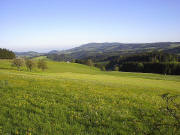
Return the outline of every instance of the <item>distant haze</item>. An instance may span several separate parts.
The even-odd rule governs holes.
[[[31,51],[46,52],[52,50],[61,50],[70,48],[91,42],[110,42],[133,43],[158,42],[180,41],[180,15],[179,11],[180,7],[180,0],[28,0],[0,0],[0,48],[7,48],[16,51]]]

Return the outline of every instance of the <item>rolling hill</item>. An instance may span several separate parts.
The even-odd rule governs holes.
[[[178,117],[180,113],[176,107],[169,101],[169,109],[176,109],[176,113],[172,115],[167,110],[166,98],[180,94],[180,77],[176,76],[153,74],[114,72],[104,72],[94,67],[90,67],[76,63],[56,62],[47,59],[48,69],[43,72],[37,68],[30,72],[23,67],[21,71],[17,71],[16,68],[10,66],[11,64],[11,60],[0,60],[0,133],[5,134],[23,134],[41,135],[48,134],[87,134],[91,135],[98,134],[124,134],[162,134],[166,135],[173,134],[179,134],[180,132],[178,121],[174,115]],[[180,99],[176,98],[173,102],[179,103]],[[34,61],[44,58],[42,57],[38,58]]]
[[[166,50],[167,51],[176,47],[180,47],[180,42],[161,42],[157,43],[120,43],[90,43],[83,45],[82,46],[60,52],[58,53],[60,54],[65,53],[63,54],[68,54],[72,56],[72,58],[79,59],[89,57],[105,55],[109,56],[113,56],[123,54],[141,53],[141,52],[158,51],[162,51]],[[174,50],[174,53],[176,53],[179,51],[175,52]]]

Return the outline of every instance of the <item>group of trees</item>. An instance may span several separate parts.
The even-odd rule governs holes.
[[[176,75],[180,75],[180,62],[179,64],[180,58],[178,55],[167,54],[163,53],[159,53],[155,52],[157,53],[145,53],[136,55],[126,56],[120,56],[115,58],[109,62],[110,63],[106,65],[106,69],[109,70],[121,71],[132,72],[139,72],[152,73],[169,74]]]
[[[117,71],[133,72],[137,72],[152,73],[168,74],[175,75],[180,75],[180,63],[173,62],[171,63],[166,63],[158,62],[160,63],[146,62],[126,62],[119,65],[114,65],[112,68],[112,70]]]
[[[15,58],[15,54],[13,52],[6,49],[1,49],[0,47],[0,59],[11,59]]]
[[[17,67],[18,70],[21,70],[19,69],[25,65],[28,70],[31,71],[32,71],[32,69],[36,67],[36,64],[38,68],[44,71],[44,70],[48,68],[47,65],[46,61],[42,59],[41,59],[36,63],[31,59],[25,59],[19,58],[15,58],[14,60],[13,58],[12,65],[12,66]]]
[[[173,54],[164,53],[160,52],[152,52],[148,53],[144,53],[131,55],[123,56],[117,56],[109,57],[108,60],[111,60],[109,61],[117,63],[130,62],[157,62],[155,63],[162,62],[176,62],[180,61],[180,56]]]

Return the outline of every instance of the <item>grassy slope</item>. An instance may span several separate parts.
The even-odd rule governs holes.
[[[168,92],[172,94],[180,94],[180,76],[166,76],[155,74],[127,73],[121,72],[103,72],[95,68],[73,63],[63,63],[48,61],[49,69],[45,72],[36,69],[32,72],[28,72],[25,68],[23,71],[16,71],[15,68],[10,67],[10,62],[6,60],[0,60],[0,124],[0,134],[10,133],[14,134],[63,134],[140,134],[150,133],[153,131],[158,134],[159,132],[154,129],[155,122],[174,122],[173,118],[164,115],[164,113],[158,110],[165,104],[159,95]],[[161,127],[161,132],[165,134],[171,134],[174,128]]]

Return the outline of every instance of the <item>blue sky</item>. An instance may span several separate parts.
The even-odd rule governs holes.
[[[120,42],[124,43],[131,42],[151,42],[180,41],[180,0],[0,0],[0,48],[7,48],[16,51],[26,51],[30,50],[43,52],[53,49],[58,49],[60,50],[78,46],[85,43],[92,42]]]

